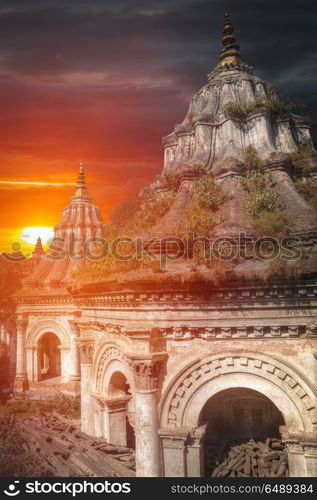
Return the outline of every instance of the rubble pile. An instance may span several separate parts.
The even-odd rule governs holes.
[[[213,469],[211,476],[216,477],[283,477],[288,476],[288,465],[287,454],[280,439],[272,438],[267,438],[265,442],[257,441],[252,439],[245,443],[235,444],[229,443],[222,447],[223,453],[218,454],[221,460],[223,456],[228,457]],[[211,452],[211,446],[208,451]]]
[[[80,431],[77,425],[71,420],[59,415],[40,413],[38,416],[20,419],[15,422],[16,426],[23,434],[27,448],[32,454],[41,460],[41,466],[46,468],[45,476],[77,477],[81,476],[100,477],[131,477],[135,475],[135,451],[125,447],[107,444],[105,438],[93,438]]]

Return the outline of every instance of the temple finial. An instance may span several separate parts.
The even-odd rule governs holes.
[[[222,42],[224,46],[220,53],[219,59],[218,68],[226,65],[243,63],[240,52],[240,48],[236,41],[233,31],[233,25],[229,14],[225,12],[224,18],[223,33],[223,37]]]
[[[73,198],[72,196],[72,201],[82,201],[91,202],[91,199],[88,194],[86,185],[84,167],[83,163],[81,161],[79,168],[78,178],[77,182],[77,186]]]

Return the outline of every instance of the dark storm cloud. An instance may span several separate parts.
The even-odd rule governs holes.
[[[58,95],[62,91],[57,86],[75,88],[79,102],[89,89],[93,92],[105,93],[122,92],[122,99],[137,102],[140,126],[161,113],[163,95],[170,116],[158,121],[162,124],[161,136],[169,131],[166,127],[181,119],[185,113],[187,98],[206,82],[206,74],[216,63],[221,44],[221,30],[224,9],[232,14],[236,32],[244,60],[254,66],[255,73],[277,84],[281,93],[294,101],[303,101],[307,106],[306,112],[317,125],[317,92],[315,82],[317,45],[315,34],[315,0],[296,1],[198,0],[149,0],[145,1],[123,0],[1,0],[0,5],[0,77],[2,81],[33,85],[35,92],[41,93],[43,87],[48,86],[51,92]]]

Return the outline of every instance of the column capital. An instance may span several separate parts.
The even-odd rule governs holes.
[[[105,409],[105,405],[106,397],[100,394],[95,393],[91,393],[91,397],[97,402],[101,410],[103,410]]]
[[[80,335],[80,325],[78,321],[76,320],[68,320],[69,326],[70,324],[71,333],[72,333],[77,337],[81,336]]]
[[[127,405],[131,398],[131,396],[122,396],[124,397],[116,398],[104,399],[104,402],[108,410],[108,413],[112,413],[121,412],[126,410]]]
[[[142,354],[138,355],[133,354],[129,356],[130,362],[134,372],[135,381],[136,385],[136,390],[143,391],[153,391],[158,390],[158,377],[159,371],[163,362],[167,355],[166,352],[159,352],[155,353]]]
[[[28,323],[28,319],[26,315],[19,315],[15,317],[15,321],[16,327],[18,333],[20,332],[24,333],[23,332],[26,328]]]
[[[78,342],[78,345],[80,349],[81,359],[81,363],[84,364],[91,364],[93,363],[94,349],[94,341],[89,339],[86,340],[82,339]]]
[[[9,353],[8,352],[8,346],[5,344],[1,342],[0,343],[0,359],[5,358],[7,357]]]

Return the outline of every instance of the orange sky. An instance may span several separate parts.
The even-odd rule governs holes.
[[[157,96],[158,89],[138,91],[130,84],[117,82],[118,88],[93,89],[93,76],[88,87],[78,86],[74,76],[66,85],[52,84],[26,84],[23,80],[6,91],[6,99],[0,97],[2,112],[0,118],[1,135],[0,144],[0,162],[2,166],[0,180],[1,212],[0,244],[3,251],[16,239],[17,231],[27,226],[52,226],[58,223],[62,209],[68,202],[74,188],[69,184],[75,181],[80,161],[84,161],[89,190],[95,204],[101,207],[104,219],[108,220],[109,214],[122,200],[136,195],[140,187],[146,184],[160,171],[162,158],[161,139],[163,132],[169,132],[166,125],[169,101],[165,98],[164,111],[155,110],[155,122],[147,111]],[[59,183],[58,187],[48,183]]]
[[[84,161],[89,191],[95,204],[100,206],[105,222],[113,210],[122,200],[136,196],[140,187],[146,185],[161,171],[163,159],[161,141],[186,114],[189,97],[207,82],[206,75],[216,64],[221,47],[223,4],[221,0],[90,0],[27,0],[0,0],[0,15],[0,251],[10,248],[22,229],[29,226],[52,226],[58,223],[63,207],[69,202],[73,189],[70,183],[76,180],[79,163]],[[317,124],[317,92],[315,82],[316,56],[315,18],[312,14],[313,0],[266,1],[252,5],[245,0],[227,0],[226,7],[232,15],[244,60],[253,65],[257,74],[277,84],[280,90],[288,92],[290,99],[304,101],[308,108],[307,112]],[[21,182],[45,183],[41,185],[20,184]],[[46,183],[61,183],[57,187]]]

